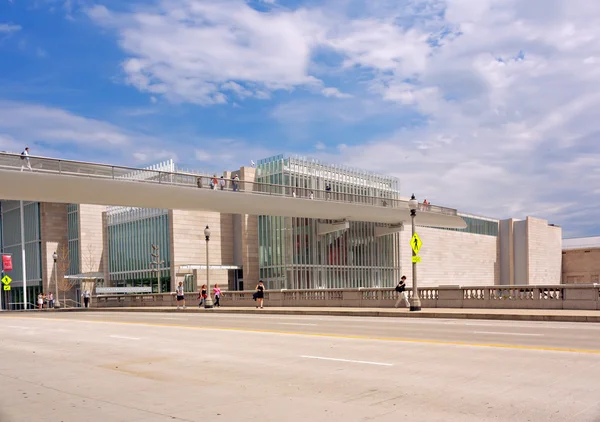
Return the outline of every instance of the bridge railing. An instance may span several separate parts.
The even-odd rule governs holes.
[[[236,179],[229,179],[216,176],[209,176],[180,172],[169,172],[93,163],[34,156],[23,159],[20,154],[8,153],[0,153],[0,170],[31,171],[38,173],[45,173],[94,178],[136,182],[161,184],[219,191],[230,191],[248,194],[291,197],[300,200],[309,200],[328,201],[406,209],[408,201],[392,198],[378,197],[331,190],[321,190],[255,182]],[[432,205],[426,205],[424,211],[440,214],[456,216],[458,210]]]
[[[419,295],[423,308],[475,308],[498,309],[565,309],[600,310],[600,284],[590,285],[546,285],[524,286],[448,286],[419,288]],[[394,288],[358,288],[352,289],[271,290],[265,290],[265,305],[275,307],[337,307],[384,308],[394,307],[400,295]],[[140,294],[98,295],[92,303],[94,307],[176,306],[176,296],[170,292],[163,294]],[[253,291],[224,291],[221,297],[222,306],[241,307],[252,307],[257,305],[253,298]],[[186,305],[191,306],[198,306],[197,293],[186,293]],[[406,291],[409,299],[413,296],[410,287]]]

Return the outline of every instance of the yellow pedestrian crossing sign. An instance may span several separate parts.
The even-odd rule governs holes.
[[[414,234],[411,240],[411,247],[416,256],[419,252],[422,245],[422,242],[420,238],[417,233],[414,233]]]
[[[4,291],[10,291],[11,289],[10,285],[4,285],[3,288]]]
[[[5,275],[1,280],[5,287],[9,287],[8,286],[12,281],[12,279],[7,275]],[[10,288],[8,289],[4,289],[6,290],[10,290]]]
[[[421,261],[421,257],[419,256],[413,256],[412,258],[412,262],[415,263],[420,263]]]

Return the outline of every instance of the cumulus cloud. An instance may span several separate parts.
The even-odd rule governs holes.
[[[5,33],[3,34],[7,34],[19,31],[23,28],[19,25],[12,24],[6,23],[0,23],[0,34]]]
[[[102,6],[96,6],[88,10],[89,16],[99,24],[116,29],[121,47],[129,55],[122,65],[128,82],[142,91],[158,95],[163,95],[174,101],[182,101],[200,104],[217,104],[226,102],[229,95],[265,98],[269,97],[269,92],[280,89],[288,90],[298,86],[319,84],[319,80],[308,74],[311,52],[319,36],[318,26],[313,23],[315,16],[309,16],[306,10],[289,11],[277,9],[265,14],[252,8],[243,0],[200,1],[162,0],[153,7],[127,13],[115,13]]]

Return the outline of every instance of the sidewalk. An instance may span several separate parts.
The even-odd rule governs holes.
[[[62,312],[84,312],[88,311],[101,312],[157,312],[200,313],[206,312],[221,313],[253,314],[257,313],[283,315],[347,316],[362,317],[389,317],[412,318],[438,318],[461,319],[506,320],[534,321],[575,322],[585,322],[600,323],[600,311],[566,310],[514,309],[475,309],[453,308],[440,308],[424,309],[419,312],[411,312],[407,309],[381,308],[325,308],[313,307],[309,308],[287,307],[258,309],[251,307],[226,307],[207,310],[195,307],[189,307],[184,310],[178,310],[174,307],[113,307],[111,308],[94,308],[84,309],[80,308],[60,310]]]

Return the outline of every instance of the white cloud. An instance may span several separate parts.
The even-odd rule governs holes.
[[[23,28],[19,25],[10,24],[6,23],[0,23],[0,33],[10,33],[19,31]]]
[[[340,92],[337,88],[333,87],[327,87],[322,90],[322,94],[326,97],[340,98],[341,99],[346,98],[350,98],[353,96],[351,95],[346,93]]]
[[[321,151],[326,149],[326,145],[322,142],[317,142],[315,145],[315,149]]]
[[[201,1],[161,0],[153,8],[121,14],[111,12],[103,6],[96,6],[88,10],[89,16],[98,23],[118,30],[121,48],[129,55],[122,65],[128,82],[140,90],[167,97],[172,100],[202,104],[225,103],[229,95],[267,97],[269,92],[280,89],[288,90],[298,86],[320,84],[319,80],[308,74],[312,48],[316,43],[319,36],[319,27],[314,22],[317,17],[302,9],[295,11],[276,9],[268,13],[262,13],[253,9],[242,0]]]
[[[195,152],[195,156],[197,160],[202,161],[208,161],[211,159],[212,155],[206,151],[197,149]]]
[[[131,159],[142,164],[175,157],[177,152],[165,150],[161,145],[162,141],[153,137],[127,130],[107,122],[79,116],[63,109],[21,102],[0,100],[0,148],[19,153],[26,145],[30,146],[32,155],[44,155],[87,160],[109,160],[131,165]]]

